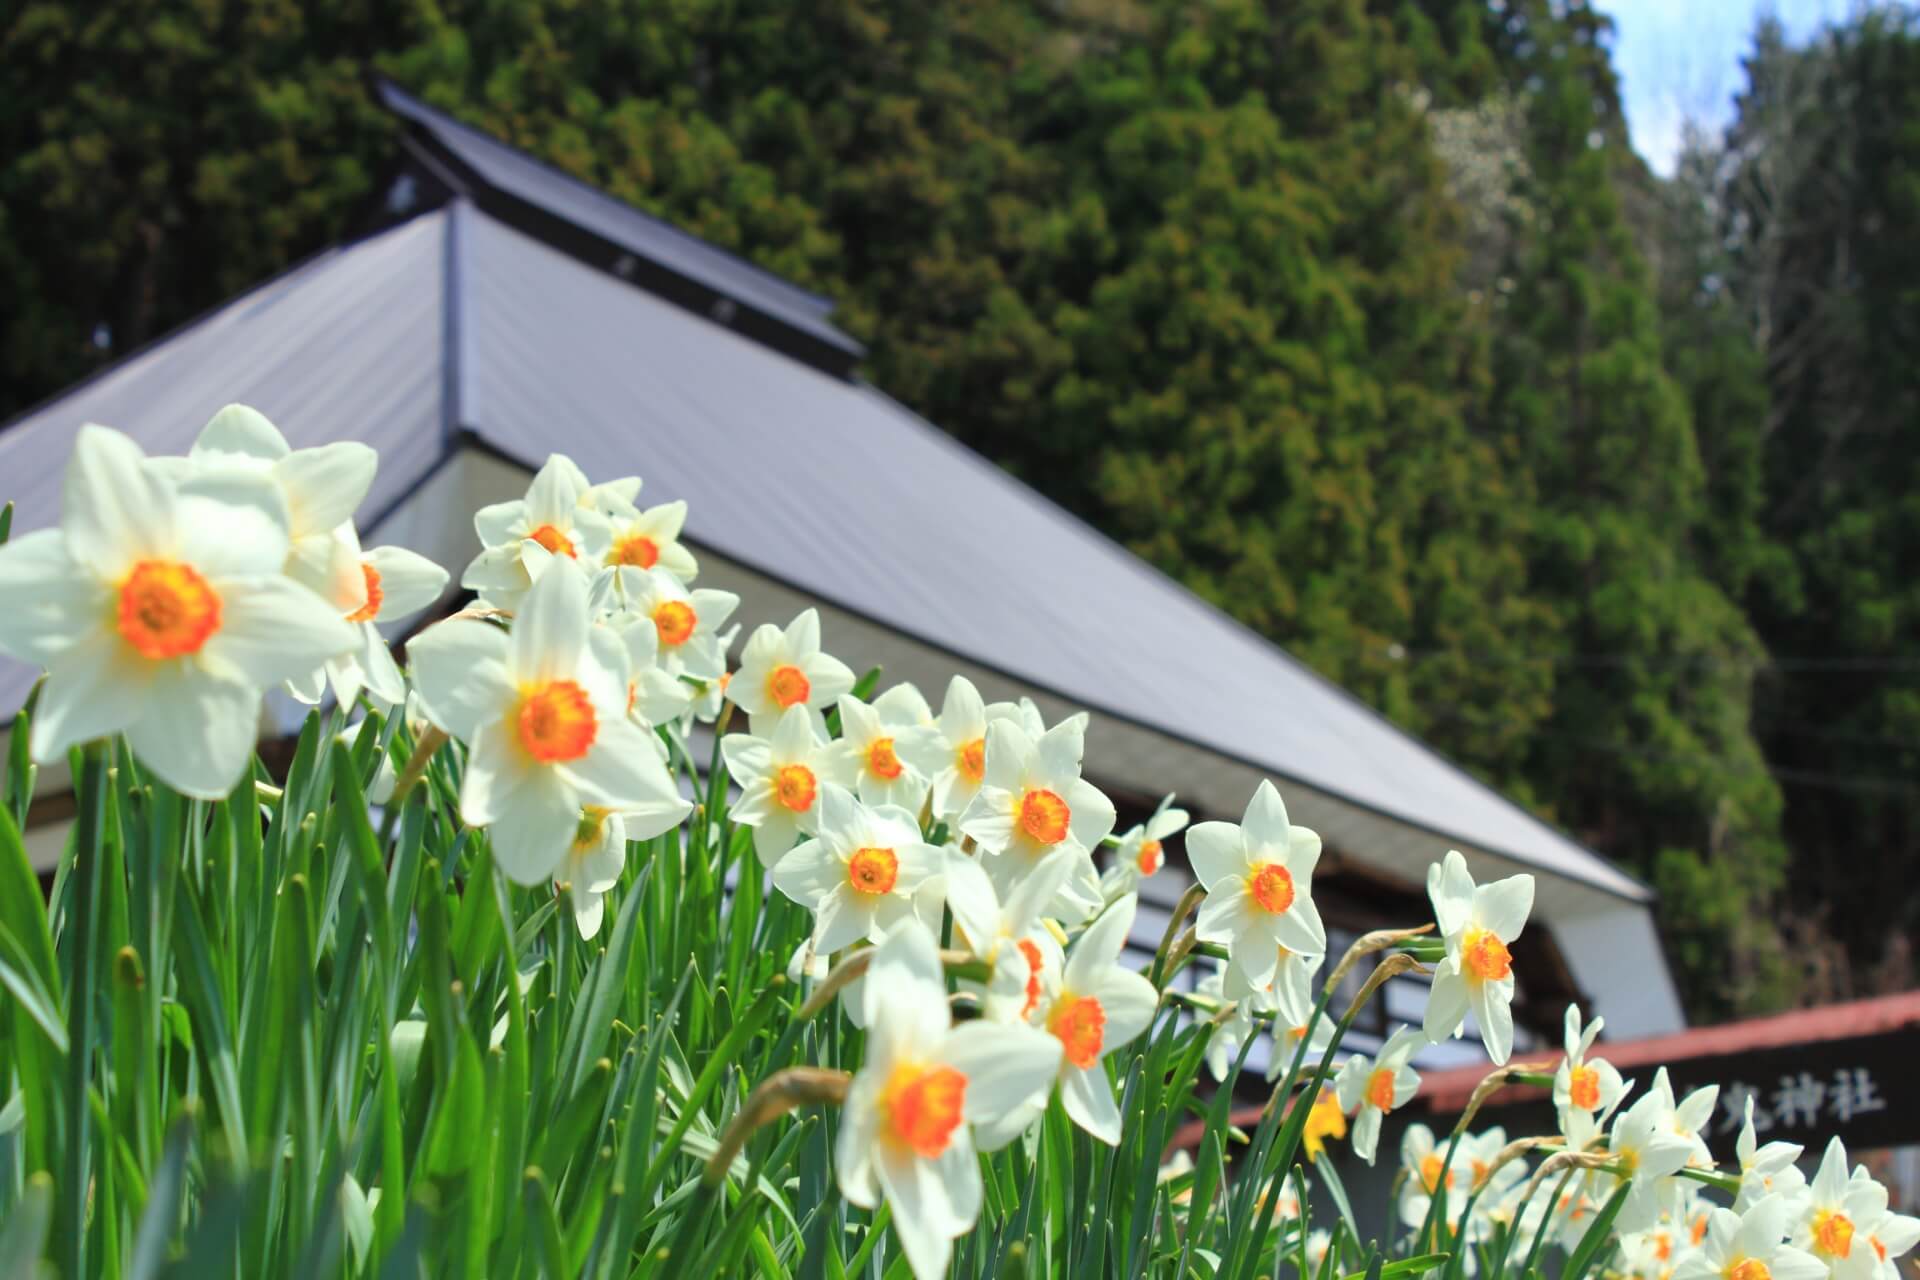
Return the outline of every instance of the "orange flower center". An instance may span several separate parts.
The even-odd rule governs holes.
[[[1472,1159],[1470,1163],[1472,1175],[1472,1183],[1473,1189],[1478,1190],[1485,1185],[1491,1172],[1491,1166],[1485,1161],[1478,1159]]]
[[[348,615],[346,620],[350,622],[363,622],[372,621],[376,616],[381,606],[384,596],[380,574],[372,565],[363,562],[361,566],[365,584],[366,602],[361,608]]]
[[[1370,1076],[1366,1094],[1367,1100],[1384,1113],[1390,1111],[1394,1105],[1395,1091],[1395,1072],[1386,1068],[1376,1068]]]
[[[872,740],[867,751],[867,765],[870,772],[877,778],[888,781],[898,778],[904,769],[895,752],[893,737],[882,737]]]
[[[1829,1256],[1843,1259],[1849,1256],[1855,1229],[1850,1219],[1842,1213],[1830,1211],[1819,1211],[1815,1216],[1813,1227],[1813,1236],[1816,1249]]]
[[[1265,911],[1275,914],[1286,912],[1294,902],[1295,890],[1293,878],[1287,868],[1277,863],[1265,863],[1256,868],[1249,880],[1249,892],[1257,904]]]
[[[1672,1238],[1667,1232],[1657,1232],[1654,1237],[1654,1250],[1657,1261],[1666,1261],[1670,1259],[1672,1251]]]
[[[1137,865],[1142,875],[1153,875],[1157,870],[1162,857],[1163,847],[1160,841],[1148,838],[1140,847],[1137,858]]]
[[[594,709],[584,689],[572,680],[555,680],[523,690],[515,720],[519,740],[524,750],[536,760],[545,763],[567,762],[584,757],[596,738],[597,724]]]
[[[788,765],[778,768],[773,777],[773,789],[777,800],[784,807],[795,813],[805,812],[813,806],[817,793],[817,781],[813,771],[802,765]]]
[[[1475,929],[1468,932],[1463,949],[1464,966],[1470,976],[1483,981],[1496,981],[1504,979],[1511,974],[1511,955],[1505,943],[1496,935],[1488,930]]]
[[[169,659],[196,653],[222,624],[222,604],[219,596],[195,569],[183,563],[147,559],[137,563],[119,588],[118,629],[135,651],[150,659]]]
[[[811,693],[810,682],[804,673],[796,666],[789,664],[775,667],[767,677],[767,693],[778,706],[789,707],[807,702]]]
[[[959,746],[956,751],[956,766],[960,774],[972,783],[979,783],[984,776],[985,741],[983,737],[971,740]]]
[[[1596,1068],[1583,1064],[1571,1068],[1569,1076],[1569,1098],[1574,1106],[1590,1112],[1600,1106],[1600,1078]]]
[[[1745,1258],[1731,1267],[1726,1274],[1728,1280],[1771,1280],[1771,1273],[1763,1261],[1753,1258]]]
[[[895,1068],[881,1094],[880,1106],[885,1119],[885,1135],[925,1159],[935,1159],[947,1149],[953,1134],[963,1120],[967,1077],[949,1065],[927,1068],[904,1064]]]
[[[659,604],[651,615],[662,645],[672,647],[684,644],[693,634],[697,624],[697,618],[694,610],[687,602],[676,600],[667,600]]]
[[[567,534],[551,524],[543,524],[530,532],[527,537],[555,555],[564,555],[570,558],[578,558],[575,546]]]
[[[1028,965],[1028,975],[1025,988],[1025,1003],[1020,1014],[1023,1019],[1029,1017],[1037,1006],[1043,992],[1042,980],[1043,956],[1037,944],[1030,939],[1022,939],[1017,944]]]
[[[1049,1031],[1061,1042],[1065,1059],[1079,1068],[1090,1068],[1098,1061],[1102,1048],[1106,1018],[1103,1008],[1097,998],[1067,996],[1056,1005],[1048,1020]]]
[[[1695,1217],[1690,1224],[1690,1242],[1696,1246],[1700,1245],[1706,1235],[1708,1227],[1709,1215],[1704,1212]]]
[[[1887,1250],[1885,1245],[1876,1237],[1869,1236],[1869,1240],[1878,1258],[1882,1263],[1887,1259]]]
[[[1066,802],[1057,794],[1049,790],[1035,788],[1025,791],[1016,805],[1016,823],[1026,835],[1039,844],[1049,846],[1059,843],[1066,838],[1069,830],[1070,810]]]
[[[1443,1160],[1438,1153],[1429,1153],[1420,1162],[1420,1176],[1422,1184],[1429,1195],[1436,1193],[1441,1181],[1443,1172]],[[1445,1174],[1445,1183],[1450,1190],[1455,1186],[1455,1180],[1452,1171],[1448,1170]]]
[[[878,895],[888,893],[894,888],[898,874],[898,859],[891,848],[864,847],[855,851],[848,863],[848,880],[853,889],[863,894]]]
[[[629,566],[647,569],[653,568],[659,558],[659,546],[650,538],[641,534],[632,534],[615,542],[608,563],[619,566]]]

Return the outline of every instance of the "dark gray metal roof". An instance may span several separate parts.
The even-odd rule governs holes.
[[[1641,903],[1652,896],[1643,885],[1482,784],[1318,675],[875,390],[821,372],[653,296],[457,201],[275,280],[0,432],[0,488],[19,498],[19,530],[56,521],[60,478],[78,425],[92,419],[130,430],[150,452],[182,451],[215,408],[234,399],[257,404],[298,447],[351,437],[381,450],[380,480],[360,519],[367,525],[462,443],[451,424],[530,468],[558,449],[596,476],[643,474],[648,498],[690,500],[689,536],[725,556],[924,642],[993,666],[1031,685],[1336,796],[1372,812]],[[31,676],[20,665],[0,662],[0,708],[17,706]]]
[[[656,292],[676,296],[675,283],[694,286],[674,300],[734,327],[761,328],[756,335],[780,347],[782,333],[795,339],[791,353],[844,376],[864,353],[862,345],[829,322],[833,300],[795,285],[539,161],[529,155],[424,104],[384,79],[375,86],[381,102],[410,126],[413,133],[451,173],[454,183],[480,206],[510,222],[549,218],[559,225],[533,228],[545,238],[577,240],[567,247],[595,264],[630,279],[640,278]]]

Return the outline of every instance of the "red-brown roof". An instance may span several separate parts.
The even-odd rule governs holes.
[[[1873,1035],[1920,1023],[1920,990],[1889,996],[1807,1009],[1638,1040],[1601,1043],[1596,1053],[1622,1070],[1675,1064],[1689,1059],[1728,1056],[1750,1051]],[[1475,1088],[1491,1069],[1483,1064],[1424,1075],[1417,1100],[1435,1113],[1454,1113],[1463,1109]],[[1546,1089],[1514,1085],[1496,1094],[1495,1103],[1514,1103],[1545,1097]],[[1554,1067],[1565,1054],[1556,1049],[1549,1053],[1517,1055],[1516,1060]]]

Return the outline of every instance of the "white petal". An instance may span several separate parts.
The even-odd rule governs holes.
[[[1437,1042],[1456,1035],[1461,1031],[1470,1002],[1467,983],[1451,959],[1442,962],[1434,977],[1424,1017],[1424,1029],[1428,1037]]]
[[[1117,1146],[1121,1135],[1121,1118],[1113,1089],[1103,1066],[1097,1063],[1090,1069],[1070,1068],[1062,1073],[1060,1081],[1060,1096],[1063,1107],[1069,1117],[1091,1136],[1110,1145]]]
[[[1244,814],[1242,826],[1248,846],[1254,848],[1277,848],[1283,850],[1288,847],[1291,826],[1286,809],[1277,789],[1270,780],[1262,779],[1250,801]]]
[[[1113,968],[1086,992],[1099,1000],[1106,1019],[1102,1039],[1103,1053],[1108,1053],[1130,1042],[1148,1028],[1158,1007],[1159,993],[1145,976],[1125,969]]]
[[[139,720],[127,729],[128,740],[143,765],[181,793],[203,799],[218,799],[227,795],[245,774],[259,735],[261,698],[259,690],[237,681],[216,678],[185,664],[171,664],[150,683]]]
[[[481,724],[495,722],[506,713],[517,694],[504,666],[509,643],[507,634],[492,623],[458,618],[436,624],[410,640],[407,649],[417,693],[428,717],[445,732],[470,742]]]
[[[42,666],[88,634],[97,632],[113,607],[112,591],[70,559],[62,532],[49,528],[19,535],[0,548],[0,650],[24,661]]]
[[[952,1251],[951,1240],[971,1225],[971,1219],[957,1220],[953,1191],[942,1179],[935,1163],[883,1143],[877,1150],[875,1164],[880,1182],[892,1207],[892,1228],[917,1280],[935,1280],[946,1275]],[[978,1203],[980,1174],[976,1163],[955,1171],[963,1196],[971,1187],[971,1197]]]
[[[1232,946],[1247,931],[1253,920],[1245,882],[1240,876],[1229,876],[1217,881],[1200,907],[1196,922],[1196,934],[1200,941]]]
[[[62,526],[69,554],[103,580],[118,581],[136,560],[170,556],[176,551],[173,488],[144,463],[144,454],[130,438],[107,427],[88,424],[81,427],[64,477]]]
[[[212,584],[221,597],[220,627],[208,640],[203,651],[208,661],[228,664],[253,684],[264,688],[297,677],[333,658],[354,650],[358,644],[357,632],[321,596],[285,577],[224,580]]]
[[[1504,941],[1512,941],[1522,932],[1533,902],[1535,885],[1534,876],[1521,874],[1476,888],[1474,896],[1474,914],[1482,925]]]
[[[1187,855],[1197,878],[1204,887],[1211,889],[1217,881],[1230,876],[1244,876],[1249,865],[1240,828],[1234,824],[1216,821],[1198,823],[1188,831],[1184,841]]]
[[[175,526],[179,554],[209,579],[278,574],[287,563],[290,547],[289,518],[284,497],[269,478],[258,472],[228,468],[194,473],[183,482],[176,497]],[[322,536],[312,554],[316,568],[306,576],[307,585],[319,589],[326,585],[325,573],[334,540]],[[364,581],[351,584],[364,601]]]
[[[406,687],[404,678],[377,628],[371,623],[358,624],[360,644],[354,657],[367,689],[375,698],[389,706],[398,705],[406,700]],[[336,693],[343,705],[350,706],[354,698],[336,686]]]
[[[575,679],[582,654],[587,650],[590,621],[585,576],[572,561],[558,556],[529,591],[514,621],[507,669],[517,680],[532,681]]]
[[[1077,992],[1091,992],[1118,961],[1132,926],[1137,907],[1137,899],[1129,896],[1110,905],[1081,936],[1069,954],[1064,977],[1067,988]]]
[[[934,1058],[953,1067],[967,1077],[964,1105],[967,1123],[990,1126],[1037,1098],[1043,1101],[1053,1084],[1061,1059],[1061,1045],[1053,1036],[1030,1026],[1001,1024],[978,1020],[961,1024],[946,1034]]]
[[[34,760],[48,764],[63,757],[68,747],[124,728],[143,714],[153,685],[163,666],[135,655],[112,633],[100,631],[82,639],[53,661],[32,721],[30,747]]]
[[[524,782],[499,804],[499,812],[487,830],[497,864],[510,880],[526,886],[551,879],[564,862],[578,826],[580,803],[575,791],[551,768],[529,769]]]
[[[789,897],[810,909],[816,909],[828,894],[846,880],[845,863],[831,852],[823,840],[811,839],[794,846],[772,867],[772,883]]]
[[[585,756],[562,766],[587,802],[599,804],[625,814],[631,839],[648,840],[676,826],[691,810],[656,753],[652,751],[643,732],[624,719],[602,719],[597,728],[594,743]]]
[[[364,559],[378,573],[383,597],[377,617],[382,622],[400,620],[434,603],[445,593],[449,580],[448,571],[422,555],[397,546],[382,546],[365,551]]]
[[[290,448],[282,433],[259,411],[241,404],[229,404],[217,412],[202,429],[191,449],[192,456],[210,452],[229,454],[271,464],[288,455]]]
[[[841,1110],[841,1118],[835,1146],[835,1164],[836,1178],[843,1195],[856,1206],[869,1209],[876,1207],[879,1189],[875,1181],[874,1158],[878,1146],[880,1117],[879,1096],[885,1081],[864,1070],[855,1076]]]
[[[1484,981],[1465,984],[1488,1056],[1495,1066],[1505,1065],[1512,1053],[1513,1023],[1510,1005],[1512,982],[1510,978],[1503,982]]]
[[[294,537],[323,532],[351,519],[370,489],[377,469],[378,455],[370,446],[354,441],[339,441],[317,447],[294,451],[274,465],[275,475],[285,490],[289,507],[290,531]]]
[[[1440,932],[1446,936],[1457,935],[1471,923],[1474,885],[1462,855],[1457,851],[1449,851],[1438,867],[1430,867],[1428,876],[1429,892]]]
[[[1068,787],[1064,797],[1069,805],[1071,839],[1090,852],[1098,847],[1112,831],[1116,820],[1116,812],[1112,801],[1094,786],[1083,779],[1077,779]]]
[[[949,851],[946,857],[946,900],[957,927],[976,954],[982,954],[998,940],[1002,917],[1001,907],[988,876],[975,860],[955,851]]]

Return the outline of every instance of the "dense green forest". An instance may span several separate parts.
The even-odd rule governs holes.
[[[823,0],[806,11],[763,0],[344,0],[22,5],[6,21],[0,80],[0,412],[12,412],[316,248],[363,226],[393,131],[364,88],[369,67],[609,190],[843,301],[840,322],[870,342],[872,380],[1660,889],[1666,942],[1697,1018],[1910,986],[1920,853],[1920,585],[1920,489],[1913,435],[1920,395],[1920,28],[1896,10],[1868,12],[1798,48],[1760,29],[1735,122],[1723,137],[1696,137],[1673,181],[1652,177],[1629,148],[1601,18],[1575,0],[978,0],[962,4]]]

